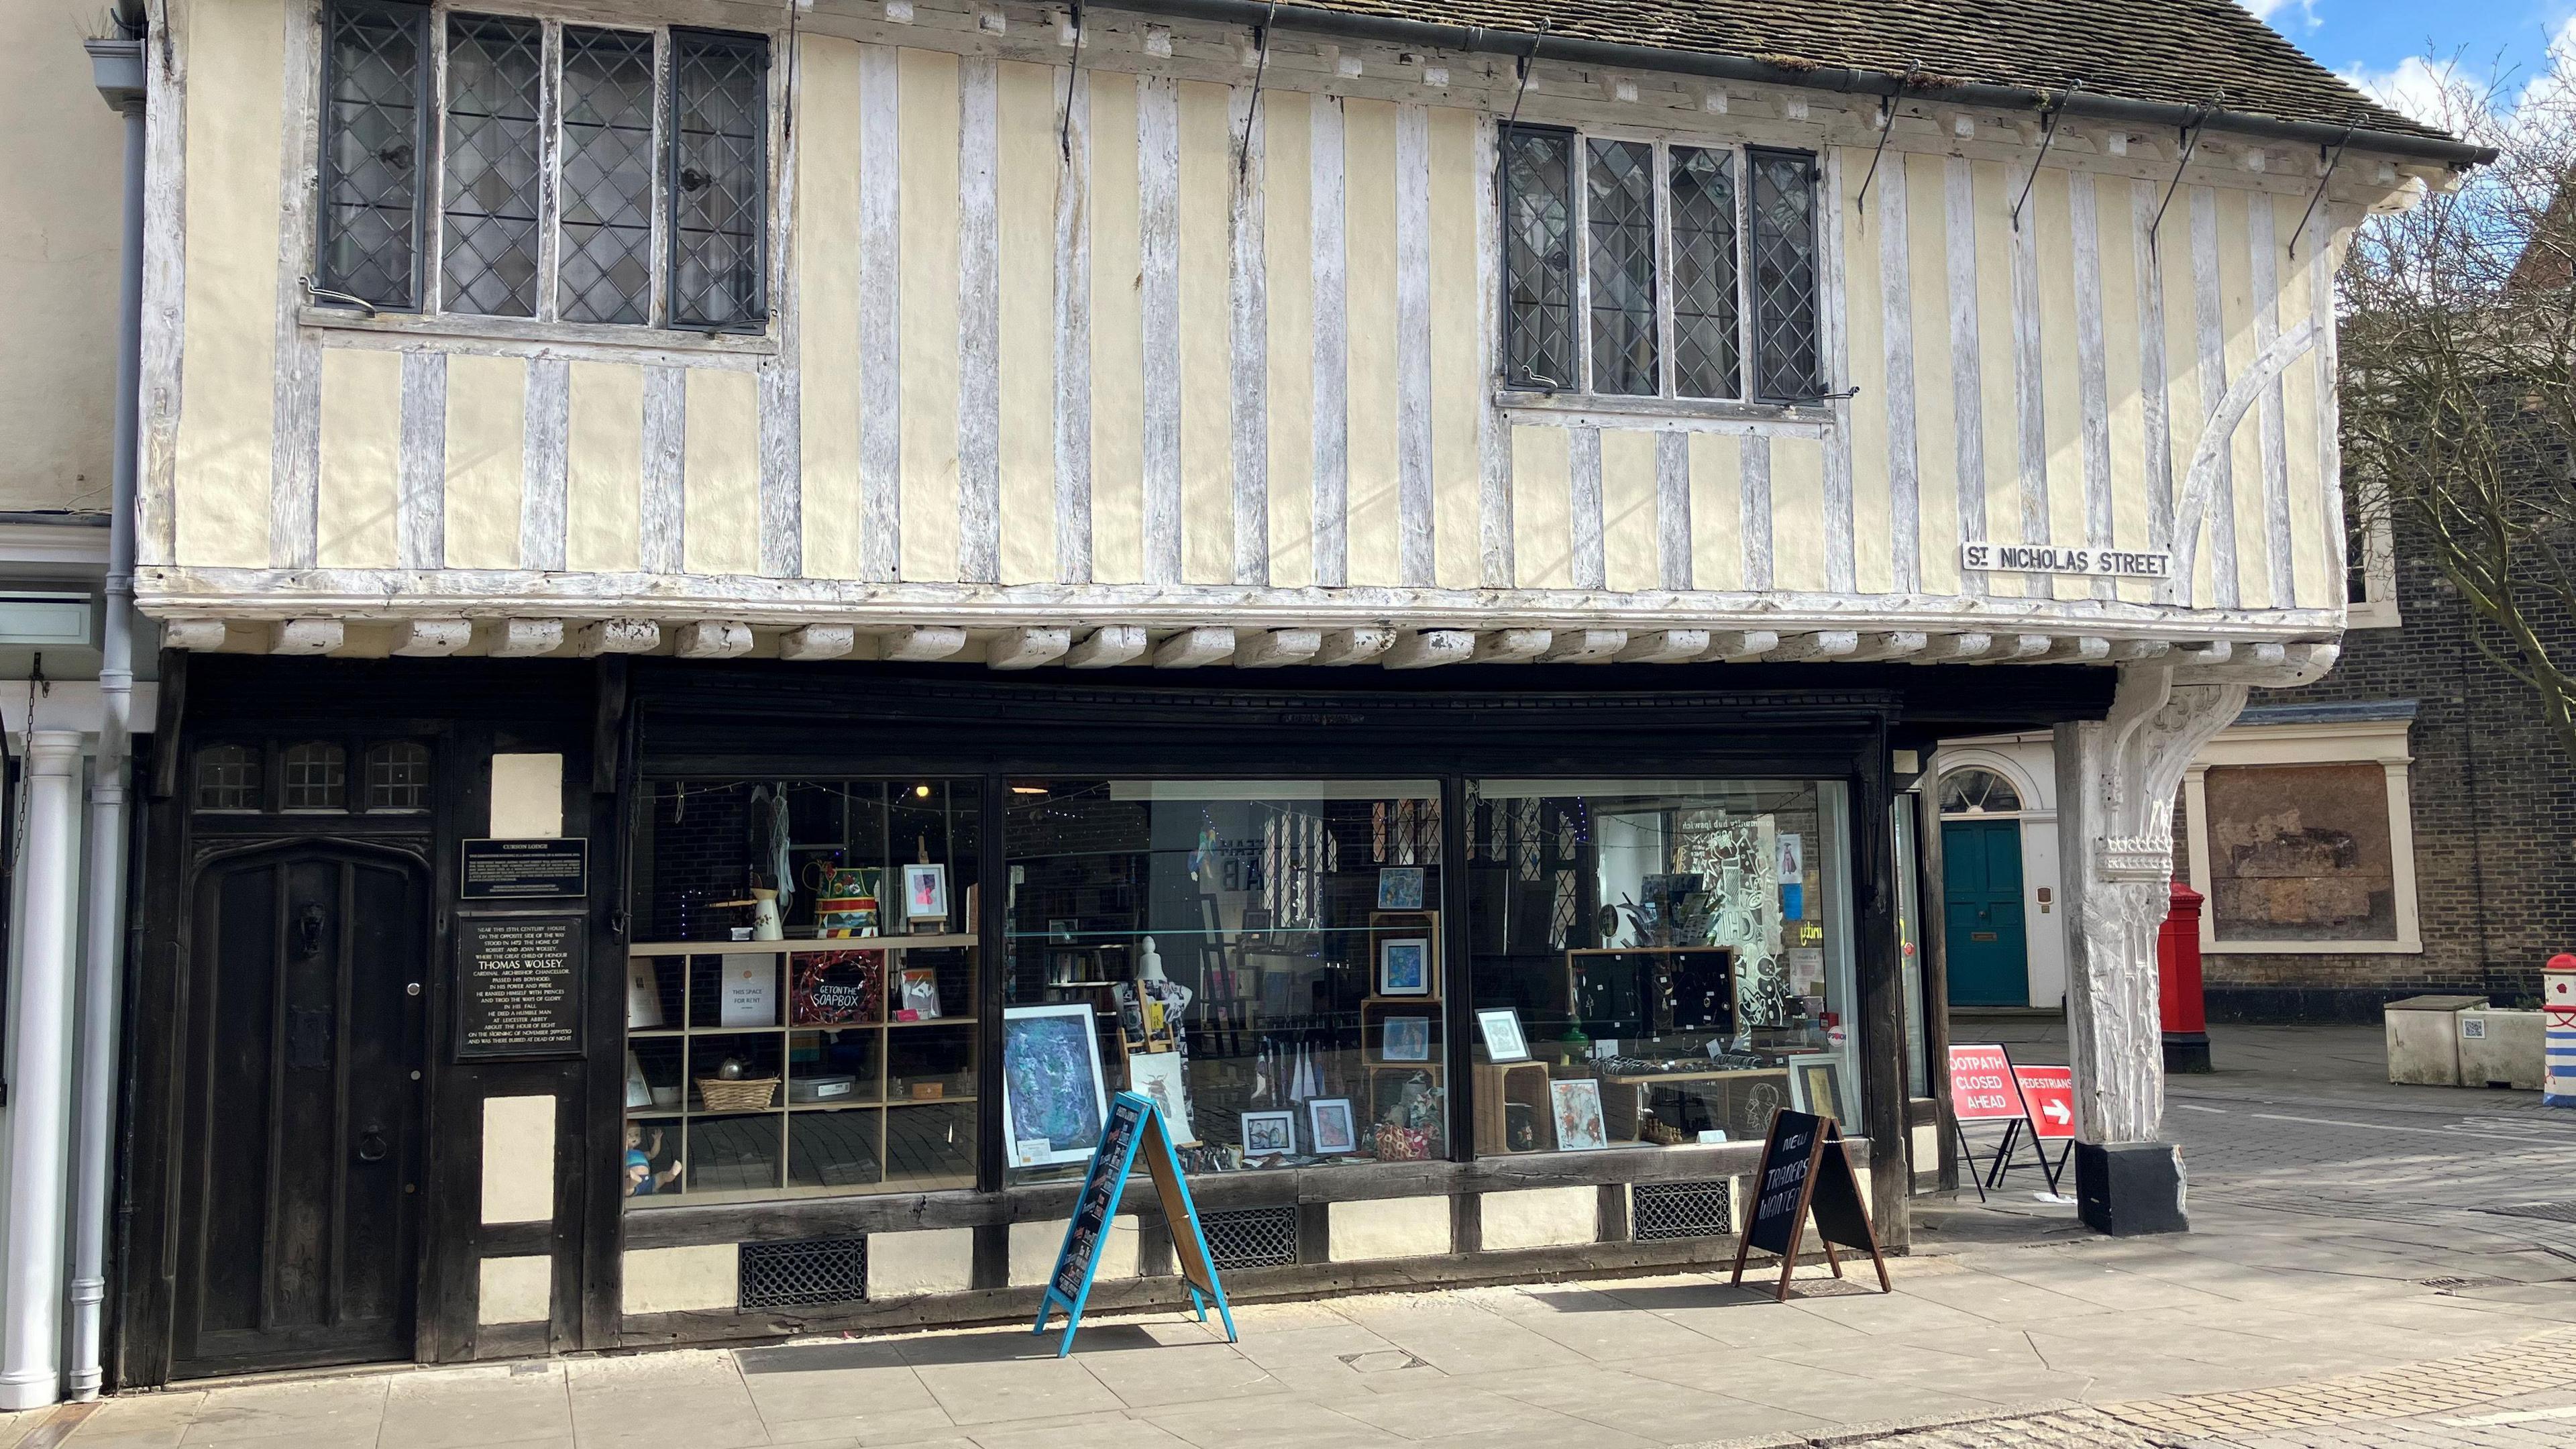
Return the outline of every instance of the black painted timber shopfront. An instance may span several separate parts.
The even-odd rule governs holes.
[[[1234,1299],[1726,1263],[1770,1114],[1787,1107],[1835,1117],[1853,1140],[1882,1240],[1900,1249],[1928,1023],[1911,769],[1938,739],[2102,717],[2109,669],[1822,666],[1456,668],[1006,676],[979,668],[732,660],[336,660],[168,655],[131,979],[112,1376],[124,1386],[325,1363],[473,1358],[1031,1317],[1109,1093],[1146,1091],[1169,1118]],[[1114,1225],[1094,1308],[1180,1301],[1166,1235],[1141,1183]]]

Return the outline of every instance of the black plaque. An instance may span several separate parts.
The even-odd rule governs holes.
[[[466,900],[541,899],[580,899],[587,895],[587,840],[573,839],[465,839],[458,893]]]
[[[456,922],[459,1015],[456,1054],[460,1059],[543,1058],[582,1055],[581,972],[584,919],[575,915],[459,917]]]

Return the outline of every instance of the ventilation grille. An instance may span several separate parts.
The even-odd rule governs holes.
[[[1632,1237],[1639,1242],[1728,1234],[1731,1230],[1731,1179],[1715,1179],[1635,1184],[1632,1189]]]
[[[739,1304],[744,1309],[787,1307],[859,1301],[866,1298],[866,1239],[841,1238],[743,1244],[740,1249]]]
[[[1298,1212],[1294,1206],[1202,1213],[1199,1222],[1215,1266],[1220,1270],[1291,1265],[1298,1260]]]

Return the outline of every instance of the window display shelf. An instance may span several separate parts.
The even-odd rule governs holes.
[[[965,948],[977,945],[980,937],[971,933],[948,933],[746,941],[720,940],[634,943],[630,948],[630,956],[795,954],[855,950],[904,950]]]

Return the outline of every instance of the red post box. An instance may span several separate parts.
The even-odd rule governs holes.
[[[2171,882],[2168,915],[2160,929],[2157,948],[2163,1055],[2167,1072],[2207,1073],[2213,1070],[2206,1026],[2199,922],[2205,898],[2179,878]]]

